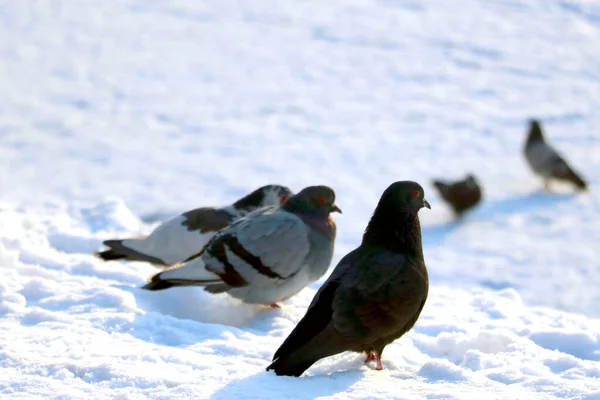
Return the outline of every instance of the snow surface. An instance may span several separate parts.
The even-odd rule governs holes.
[[[600,399],[600,194],[600,2],[596,0],[460,1],[422,0],[241,1],[223,0],[217,2],[125,0],[110,1],[22,0],[2,3],[0,10],[0,298],[0,397],[81,399],[194,398],[403,398],[549,398]],[[362,356],[349,352],[317,362],[302,378],[277,377],[264,371],[274,351],[300,318],[320,283],[311,285],[277,310],[241,304],[225,295],[213,296],[191,287],[150,294],[137,289],[157,270],[148,264],[103,263],[91,256],[104,239],[148,233],[159,220],[198,206],[227,204],[263,184],[282,183],[297,191],[306,185],[326,183],[334,188],[344,215],[336,215],[338,234],[334,263],[356,246],[378,198],[388,184],[404,178],[421,182],[434,209],[421,211],[426,258],[431,280],[430,297],[414,330],[386,348],[382,373],[362,364]],[[542,118],[549,138],[590,182],[590,193],[576,194],[561,185],[553,195],[540,191],[541,183],[528,169],[520,153],[528,117]],[[485,203],[457,223],[429,184],[432,177],[458,178],[474,171],[484,185]]]

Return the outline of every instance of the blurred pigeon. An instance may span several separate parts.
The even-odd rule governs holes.
[[[291,197],[279,207],[273,206],[257,210],[217,233],[200,252],[189,259],[182,265],[155,275],[143,289],[150,290],[161,290],[177,286],[204,286],[206,291],[213,293],[224,292],[247,303],[268,304],[278,308],[277,302],[283,301],[297,293],[307,285],[320,278],[327,270],[332,258],[336,233],[336,225],[330,216],[330,212],[342,212],[335,204],[335,192],[327,186],[310,186]]]
[[[439,180],[434,180],[433,184],[437,189],[442,197],[453,209],[456,214],[459,215],[478,204],[482,197],[482,192],[481,187],[474,175],[470,174],[464,179],[453,182],[446,182]]]
[[[252,211],[268,206],[279,205],[294,194],[287,187],[276,185],[267,185],[256,190],[231,205],[220,208],[205,207],[192,210],[170,219],[158,226],[150,235],[145,237],[120,240],[109,240],[102,242],[111,249],[96,253],[97,256],[106,261],[115,260],[140,261],[149,262],[163,268],[182,262],[199,251],[216,233]]]
[[[320,359],[346,351],[363,352],[367,354],[366,362],[373,360],[377,362],[377,370],[383,369],[381,358],[383,348],[412,328],[419,316],[428,295],[428,276],[423,256],[420,223],[417,213],[423,207],[431,208],[424,198],[423,188],[417,182],[401,181],[392,184],[384,192],[365,231],[361,245],[343,258],[314,297],[305,315],[276,352],[267,370],[274,370],[277,375],[299,376],[314,363]]]
[[[551,179],[570,182],[574,184],[578,190],[586,190],[587,186],[585,182],[568,164],[564,158],[545,141],[539,120],[531,120],[528,136],[524,149],[524,153],[527,161],[533,171],[544,179],[544,188],[549,191],[549,184]]]

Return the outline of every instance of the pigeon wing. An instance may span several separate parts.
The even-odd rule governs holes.
[[[209,255],[216,253],[223,253],[220,258],[204,257],[208,270],[217,273],[222,273],[227,265],[231,266],[249,284],[264,283],[277,279],[285,279],[294,275],[302,268],[307,255],[310,250],[310,243],[308,239],[308,227],[301,219],[292,214],[280,209],[271,209],[251,214],[218,233],[208,246],[205,252]]]

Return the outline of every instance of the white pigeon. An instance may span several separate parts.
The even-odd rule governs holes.
[[[220,230],[230,225],[237,220],[254,211],[263,207],[279,205],[293,195],[289,188],[278,185],[266,185],[254,191],[231,205],[219,208],[206,207],[195,209],[174,217],[161,224],[149,235],[145,237],[116,240],[107,240],[102,242],[111,249],[96,253],[97,256],[106,261],[115,260],[138,261],[148,262],[160,267],[168,267],[182,262],[196,253]]]
[[[206,246],[182,265],[154,275],[143,290],[162,290],[177,286],[202,286],[210,293],[226,293],[246,303],[269,305],[279,307],[276,303],[288,299],[309,284],[319,279],[327,271],[332,258],[336,233],[336,225],[330,216],[330,212],[342,212],[335,204],[335,192],[327,186],[312,186],[304,189],[281,205],[263,208],[252,213],[219,232]]]

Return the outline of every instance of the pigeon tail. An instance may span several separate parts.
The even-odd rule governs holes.
[[[567,163],[564,159],[560,158],[560,163],[556,168],[555,166],[555,171],[551,177],[555,179],[564,181],[569,182],[575,185],[578,190],[587,190],[587,184],[580,175],[575,172]]]
[[[144,290],[154,291],[158,291],[168,289],[174,287],[199,286],[204,286],[206,291],[214,282],[207,282],[203,283],[195,281],[168,281],[162,280],[158,277],[157,277],[158,274],[151,278],[151,281],[145,285],[140,288]],[[205,285],[210,285],[206,287]]]
[[[314,364],[318,360],[304,360],[300,362],[292,363],[285,357],[280,357],[275,360],[267,367],[266,371],[272,370],[279,376],[291,376],[298,377],[302,375],[308,368]]]
[[[109,261],[125,259],[127,258],[127,256],[115,250],[111,249],[99,252],[95,252],[94,255],[101,259],[105,261]]]
[[[568,180],[572,182],[579,190],[585,190],[587,189],[587,185],[585,181],[571,169],[569,169],[569,173],[567,175]]]
[[[438,180],[434,180],[433,183],[433,184],[440,192],[444,193],[447,189],[448,185],[447,184],[443,182]]]
[[[349,350],[348,341],[340,339],[331,326],[328,326],[315,337],[309,338],[310,342],[306,345],[295,349],[290,352],[286,352],[285,341],[275,354],[273,362],[267,367],[267,371],[272,370],[278,375],[294,376],[298,377],[316,362],[321,359],[327,357]],[[297,331],[299,335],[303,332]]]
[[[177,286],[176,285],[170,282],[161,280],[158,275],[154,275],[149,283],[141,287],[141,289],[145,290],[156,291],[168,289],[172,287]]]
[[[205,265],[201,257],[198,257],[193,260],[185,264],[154,275],[151,279],[149,283],[142,287],[142,289],[149,290],[162,290],[177,286],[205,286],[223,282],[219,276],[205,269]]]
[[[130,242],[134,239],[130,239],[126,240],[107,240],[102,243],[111,249],[93,254],[105,261],[119,260],[136,261],[146,262],[164,267],[169,265],[162,260],[150,255],[144,254],[131,248],[125,246],[123,242]]]

